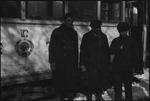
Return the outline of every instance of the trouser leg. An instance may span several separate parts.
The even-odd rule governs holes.
[[[74,93],[73,92],[69,92],[68,95],[68,99],[69,101],[73,101],[74,95]]]
[[[102,90],[98,90],[100,91],[95,92],[96,101],[104,101],[104,99],[102,97]]]
[[[62,91],[58,91],[56,92],[58,99],[59,97],[59,101],[66,101],[64,100],[66,92]]]
[[[64,101],[64,96],[60,93],[59,92],[58,97],[60,101]]]
[[[131,101],[132,99],[132,86],[129,84],[126,85],[125,83],[125,99]]]
[[[120,76],[119,75],[115,75],[117,76],[114,76],[115,83],[114,84],[115,98],[116,101],[121,101],[122,97],[122,81]]]
[[[92,101],[92,92],[88,92],[86,93],[87,101]]]
[[[125,88],[125,99],[131,101],[132,99],[132,74],[129,74],[125,76],[124,84]]]

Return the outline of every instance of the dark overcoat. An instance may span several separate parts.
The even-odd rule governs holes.
[[[52,74],[53,84],[55,89],[61,91],[75,90],[77,82],[77,80],[78,72],[77,74],[78,68],[78,37],[77,33],[72,27],[68,27],[64,24],[63,24],[58,28],[54,29],[52,33],[49,48],[49,62],[52,63],[56,63],[56,70],[54,70]]]
[[[95,35],[93,31],[91,30],[83,36],[81,45],[80,50],[80,65],[85,65],[87,69],[86,73],[87,84],[88,89],[93,90],[97,90],[102,88],[106,86],[108,78],[109,73],[110,61],[109,48],[108,41],[106,35],[102,32],[101,31],[99,35]]]

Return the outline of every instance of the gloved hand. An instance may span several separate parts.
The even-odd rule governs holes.
[[[50,65],[51,69],[55,71],[56,69],[56,63],[50,63]]]
[[[80,67],[83,73],[84,72],[87,70],[85,65],[81,65]]]

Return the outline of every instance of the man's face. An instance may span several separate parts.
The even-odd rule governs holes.
[[[93,28],[94,31],[100,31],[102,29],[100,28]]]
[[[68,17],[65,19],[65,23],[69,26],[72,26],[73,22],[73,18],[72,17]]]
[[[93,31],[96,33],[94,34],[99,34],[101,32],[101,28],[93,28]]]
[[[120,34],[121,37],[126,37],[127,35],[127,31],[121,31]]]

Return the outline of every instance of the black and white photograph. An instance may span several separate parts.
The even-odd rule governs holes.
[[[65,1],[67,0],[0,0],[0,34],[1,76],[1,101],[149,101],[149,76],[150,58],[149,53],[150,33],[149,29],[150,1],[148,0],[73,0]]]

